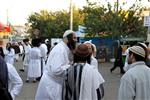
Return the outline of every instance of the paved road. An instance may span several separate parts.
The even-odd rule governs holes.
[[[111,74],[109,69],[114,65],[111,63],[100,63],[99,65],[99,69],[106,82],[105,83],[104,87],[105,89],[105,95],[103,100],[117,100],[117,96],[119,85],[119,83],[121,76],[119,73],[119,68],[118,68],[112,73]],[[26,72],[20,72],[19,69],[21,68],[22,64],[22,62],[20,61],[16,62],[14,63],[16,64],[14,64],[18,72],[23,80],[24,83],[23,88],[21,92],[17,98],[16,96],[16,100],[34,100],[35,94],[37,89],[38,83],[25,83],[26,76]]]

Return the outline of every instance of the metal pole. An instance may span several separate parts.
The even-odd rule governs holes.
[[[72,4],[72,0],[70,0],[70,30],[73,30],[73,13]]]
[[[9,14],[8,10],[8,8],[6,12],[7,14],[7,26],[9,26],[9,17],[8,12]]]
[[[118,14],[119,6],[119,0],[117,0],[117,12]]]

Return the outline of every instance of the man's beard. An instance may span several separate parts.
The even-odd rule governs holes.
[[[74,40],[70,40],[67,44],[67,46],[68,46],[70,50],[74,50],[76,47],[76,42]]]

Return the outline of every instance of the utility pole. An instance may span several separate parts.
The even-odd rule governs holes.
[[[7,26],[9,26],[9,13],[7,8],[6,12],[7,16]]]
[[[72,4],[72,0],[70,0],[70,30],[73,30],[73,9]]]
[[[118,14],[119,8],[119,0],[117,0],[117,9],[116,10]]]

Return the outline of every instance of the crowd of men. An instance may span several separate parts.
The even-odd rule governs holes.
[[[87,41],[83,43],[77,44],[77,40],[76,33],[71,30],[66,30],[63,35],[63,40],[51,49],[51,47],[47,45],[49,41],[47,39],[37,38],[31,40],[31,44],[28,39],[24,39],[22,45],[21,43],[13,45],[11,43],[7,43],[5,51],[3,53],[3,49],[0,49],[0,53],[2,57],[0,57],[0,83],[6,84],[4,86],[9,91],[11,96],[13,100],[15,100],[15,98],[20,92],[23,85],[23,82],[13,65],[15,60],[18,61],[18,56],[22,56],[23,60],[23,65],[20,71],[27,73],[26,80],[27,83],[33,82],[34,83],[40,80],[35,96],[35,100],[101,100],[104,96],[104,87],[105,81],[101,74],[98,70],[98,62],[95,57],[96,51],[96,47],[91,41]],[[150,92],[150,69],[145,63],[148,54],[146,46],[141,43],[130,47],[127,58],[127,69],[125,73],[123,67],[121,69],[121,73],[124,74],[121,79],[121,81],[118,96],[118,100],[150,100],[149,90]],[[117,57],[117,59],[114,65],[119,66],[116,64],[122,64],[120,60],[121,58]],[[16,51],[15,49],[18,49],[16,45],[18,45],[20,51]],[[110,71],[112,72],[115,68],[112,68]],[[1,93],[0,98],[2,98]]]

